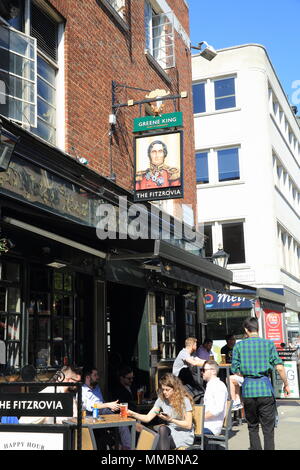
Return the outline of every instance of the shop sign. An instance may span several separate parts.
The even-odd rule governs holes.
[[[0,174],[0,193],[8,195],[59,215],[75,221],[77,220],[86,225],[94,227],[96,224],[95,216],[97,207],[105,202],[102,198],[96,198],[94,194],[88,192],[84,189],[77,185],[72,184],[60,177],[46,170],[28,162],[24,163],[25,162],[14,155],[14,156],[7,171]]]
[[[71,394],[65,393],[66,394],[60,393],[17,393],[13,394],[9,393],[0,393],[0,416],[43,416],[47,417],[54,416],[58,417],[59,416],[65,417],[73,415],[73,398]]]
[[[137,118],[134,119],[134,125],[133,132],[142,132],[162,128],[178,127],[182,127],[183,123],[183,116],[182,112],[175,112],[173,113],[168,113],[157,116],[149,116]]]
[[[134,168],[134,201],[145,201],[183,198],[183,131],[173,131],[160,134],[147,134],[140,136],[134,138]]]
[[[6,431],[8,430],[2,431],[0,426],[0,450],[64,450],[64,433],[62,432],[52,433],[54,432],[26,432],[25,430],[21,431],[10,432]],[[22,425],[18,425],[18,428]]]
[[[284,364],[286,375],[290,389],[291,395],[290,393],[289,398],[299,398],[299,389],[298,380],[297,361],[285,361]],[[280,377],[279,373],[275,369],[272,373],[273,385],[275,396],[277,398],[285,398],[283,387],[283,382]]]
[[[206,309],[214,309],[218,310],[223,309],[225,310],[230,309],[252,309],[252,303],[254,299],[250,299],[240,296],[233,295],[229,295],[224,293],[218,293],[210,292],[205,295],[205,303]]]
[[[275,344],[278,348],[284,341],[283,334],[282,313],[270,310],[264,309],[265,329],[265,333],[266,339],[272,340]]]

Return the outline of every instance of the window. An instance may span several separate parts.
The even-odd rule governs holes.
[[[199,152],[201,153],[196,153],[196,179],[197,183],[208,183],[209,181],[208,168],[208,153],[206,152]]]
[[[235,91],[235,80],[232,76],[232,78],[228,78],[219,80],[215,80],[214,84],[215,96],[215,109],[217,110],[229,108],[232,108],[236,106]]]
[[[200,83],[193,85],[193,110],[194,114],[201,113],[206,111],[205,96],[205,83]]]
[[[190,297],[186,297],[184,302],[185,304],[185,338],[192,337],[196,337],[196,323],[197,312],[196,297],[191,295]]]
[[[207,257],[211,257],[213,253],[212,231],[212,225],[206,224],[204,225],[204,229],[205,243],[204,241],[205,255]]]
[[[0,27],[0,80],[6,74],[4,81],[7,85],[5,104],[0,104],[0,112],[6,116],[22,124],[32,132],[52,144],[56,144],[56,117],[57,75],[59,70],[58,61],[58,46],[61,38],[62,28],[62,21],[56,13],[51,14],[41,9],[32,0],[25,0],[20,16],[10,21],[10,28]],[[19,31],[11,28],[17,28]]]
[[[231,148],[229,149],[225,149],[217,151],[218,159],[218,163],[219,181],[235,180],[240,178],[239,163],[239,148]]]
[[[122,18],[125,19],[126,13],[126,7],[125,0],[107,0],[109,4],[113,7]]]
[[[175,314],[175,297],[172,295],[166,294],[156,295],[156,310],[157,314],[158,334],[158,338],[160,353],[160,359],[165,360],[175,359],[176,355],[176,341]]]
[[[223,248],[225,252],[229,253],[230,257],[229,256],[228,264],[232,264],[245,263],[244,233],[243,226],[243,222],[238,222],[234,223],[223,223],[222,228]]]
[[[45,140],[53,144],[56,142],[56,76],[58,68],[57,64],[58,48],[58,23],[32,3],[31,8],[31,35],[37,39],[38,52],[37,63],[37,128],[31,128],[31,131]]]
[[[153,8],[150,2],[145,1],[145,21],[146,51],[150,53],[157,62],[164,70],[175,66],[174,43],[174,34],[173,13],[171,12],[158,14]]]

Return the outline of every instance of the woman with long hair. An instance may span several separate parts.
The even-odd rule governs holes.
[[[157,447],[157,450],[165,450],[174,449],[179,447],[192,445],[194,441],[194,431],[192,415],[193,407],[193,398],[187,392],[180,379],[172,374],[168,373],[159,380],[159,385],[157,393],[158,397],[152,409],[145,415],[128,410],[128,415],[145,423],[149,423],[157,416],[166,423],[158,426],[159,439]]]

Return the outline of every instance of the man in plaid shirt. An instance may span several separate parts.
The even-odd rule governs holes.
[[[242,393],[244,404],[245,415],[248,425],[250,444],[250,450],[262,450],[259,434],[259,423],[261,423],[264,439],[264,450],[274,450],[275,446],[274,441],[274,433],[276,413],[276,403],[272,386],[268,376],[269,372],[275,367],[281,378],[284,384],[284,391],[287,396],[290,392],[282,360],[279,357],[273,342],[259,337],[258,334],[258,320],[254,317],[250,317],[245,320],[242,325],[248,338],[236,344],[233,350],[233,356],[231,370],[234,374],[240,374],[245,378],[242,389]]]

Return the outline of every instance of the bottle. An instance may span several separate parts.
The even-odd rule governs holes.
[[[93,420],[96,421],[98,419],[99,415],[99,409],[98,409],[96,404],[94,404],[93,407],[93,413],[92,411]]]

